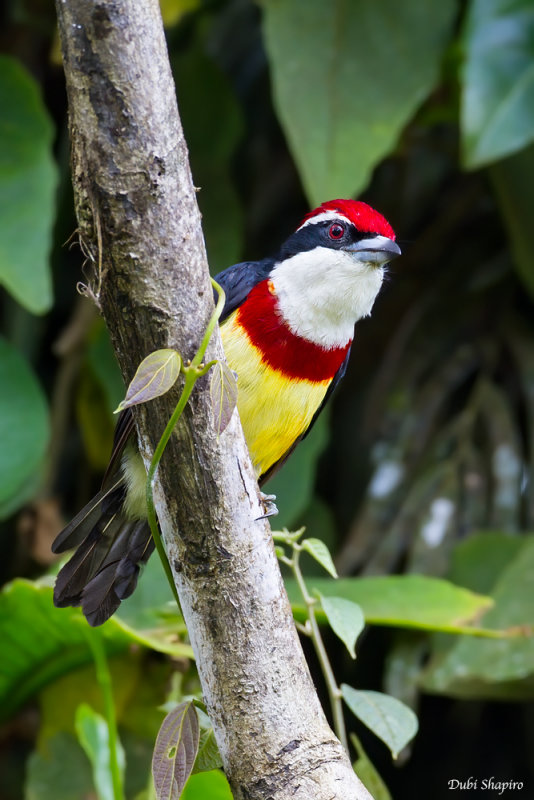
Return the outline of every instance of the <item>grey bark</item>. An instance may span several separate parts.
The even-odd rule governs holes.
[[[267,524],[256,519],[262,514],[257,486],[237,415],[218,441],[215,434],[208,392],[198,384],[185,415],[164,456],[154,491],[158,516],[196,658],[203,692],[235,799],[371,798],[354,774],[346,754],[325,720],[297,637]],[[157,348],[173,346],[186,358],[192,358],[200,342],[213,305],[200,220],[179,117],[157,0],[56,0],[69,102],[73,181],[79,230],[95,272],[90,287],[105,317],[125,380],[130,380],[142,358]],[[147,462],[172,411],[173,398],[168,396],[136,411],[140,448]],[[223,357],[218,334],[209,349],[208,358]]]

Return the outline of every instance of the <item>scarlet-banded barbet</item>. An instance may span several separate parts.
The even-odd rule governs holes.
[[[385,265],[400,254],[393,230],[384,217],[362,201],[342,200],[328,201],[309,213],[272,258],[233,265],[215,277],[227,296],[221,319],[221,333],[227,362],[238,377],[238,409],[250,455],[261,486],[286,459],[310,429],[345,372],[357,321],[369,315],[383,281]],[[98,625],[108,619],[135,588],[141,566],[146,562],[154,547],[145,514],[145,470],[133,439],[134,428],[131,410],[125,410],[118,421],[110,464],[101,490],[57,537],[52,547],[56,554],[76,546],[76,551],[57,576],[53,602],[59,607],[80,605],[90,625]]]

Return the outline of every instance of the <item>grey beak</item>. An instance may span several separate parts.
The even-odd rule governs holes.
[[[385,264],[397,257],[401,255],[401,249],[395,242],[387,237],[379,235],[363,239],[347,247],[348,251],[354,254],[358,261],[380,265]]]

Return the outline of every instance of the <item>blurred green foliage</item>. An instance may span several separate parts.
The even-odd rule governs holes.
[[[33,372],[21,354],[4,339],[0,339],[0,384],[3,388],[0,398],[0,471],[2,475],[0,486],[0,518],[5,518],[31,497],[35,489],[34,474],[41,466],[48,442],[49,434],[48,409],[45,396]]]
[[[421,734],[399,757],[405,768],[393,771],[385,750],[361,731],[358,768],[383,798],[389,796],[373,763],[396,798],[445,795],[450,777],[490,773],[527,782],[534,779],[527,743],[534,735],[534,723],[523,702],[533,695],[534,403],[534,247],[530,229],[534,196],[534,17],[531,0],[448,0],[438,3],[350,0],[263,0],[164,0],[162,11],[213,273],[242,258],[259,258],[272,252],[312,205],[335,196],[362,196],[391,220],[403,250],[369,320],[358,325],[349,371],[330,409],[268,488],[277,494],[281,525],[307,524],[309,536],[324,539],[335,553],[340,583],[310,577],[311,587],[361,603],[368,625],[359,641],[356,667],[341,644],[330,643],[336,673],[358,688],[389,691],[419,711]],[[97,488],[109,452],[114,410],[124,391],[105,330],[89,301],[76,296],[76,282],[83,279],[83,254],[66,243],[75,230],[69,172],[66,103],[52,0],[13,0],[2,13],[0,91],[0,561],[5,589],[0,597],[2,742],[0,749],[2,799],[77,800],[95,790],[89,752],[105,751],[98,715],[106,715],[81,614],[52,607],[50,578],[32,581],[52,567],[49,546],[65,518],[76,512]],[[150,799],[149,766],[154,740],[166,707],[200,691],[185,632],[156,559],[151,560],[135,594],[100,632],[111,673],[120,738],[126,757],[125,796]],[[231,797],[223,774],[213,770],[192,776],[185,791],[186,798]],[[468,628],[508,632],[505,637],[451,635]],[[81,718],[95,739],[80,744]]]
[[[43,103],[38,85],[28,72],[17,60],[2,55],[0,60],[0,179],[2,190],[0,194],[0,282],[22,306],[35,313],[43,313],[49,310],[52,303],[52,292],[49,259],[55,210],[54,198],[57,179],[57,169],[52,154],[53,124]]]
[[[351,196],[360,193],[368,183],[372,168],[395,147],[400,132],[436,84],[444,47],[450,35],[457,10],[455,0],[443,0],[438,4],[422,4],[417,0],[342,3],[325,3],[320,0],[307,0],[305,15],[299,0],[266,0],[262,4],[266,47],[272,71],[273,93],[276,107],[310,203],[317,206],[327,198]]]

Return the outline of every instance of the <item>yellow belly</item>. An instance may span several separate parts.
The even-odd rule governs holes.
[[[272,368],[262,360],[260,351],[251,343],[244,330],[235,323],[235,312],[221,326],[222,339],[228,364],[238,375],[238,398],[237,405],[247,444],[257,476],[262,475],[288,451],[297,438],[306,431],[315,413],[321,404],[330,383],[330,379],[321,382],[298,379],[290,379]]]

